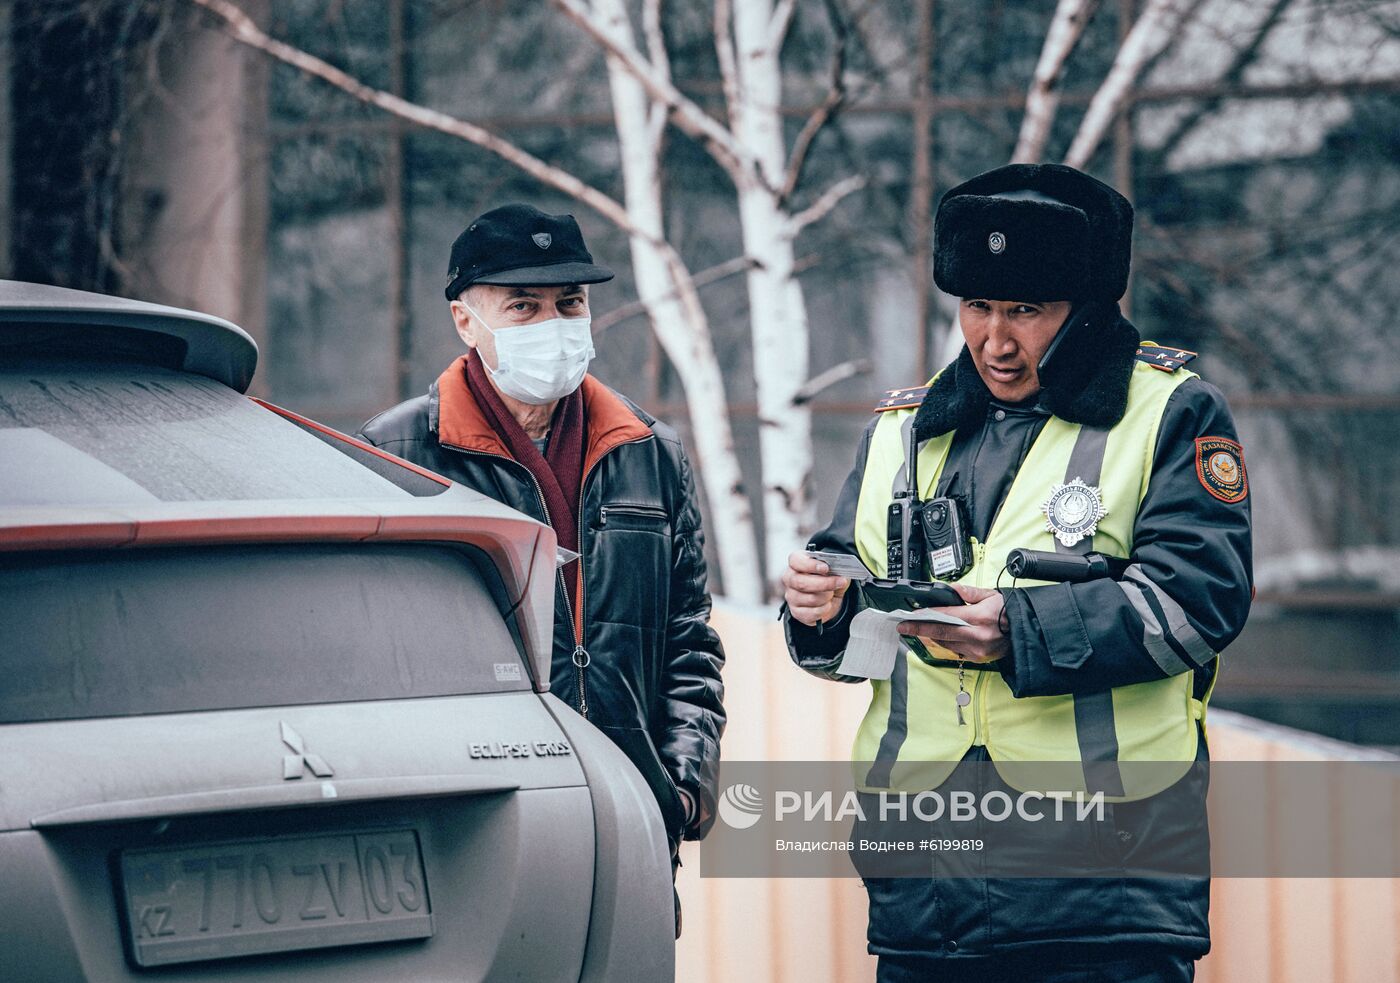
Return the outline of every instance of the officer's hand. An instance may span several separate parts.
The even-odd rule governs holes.
[[[789,555],[789,566],[781,578],[785,590],[784,597],[793,618],[810,627],[833,618],[841,611],[844,596],[850,585],[849,578],[829,575],[828,565],[801,552],[795,552]]]
[[[967,627],[927,622],[901,622],[898,627],[899,634],[924,637],[934,641],[970,662],[989,663],[1009,655],[1011,651],[1010,639],[1001,632],[1004,603],[1002,595],[997,591],[955,583],[950,585],[964,599],[965,605],[937,609],[967,621]]]

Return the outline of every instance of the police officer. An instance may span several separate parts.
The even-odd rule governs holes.
[[[880,956],[880,981],[925,979],[1186,981],[1209,946],[1207,876],[1131,878],[1140,833],[1205,858],[1204,783],[1191,763],[1205,758],[1203,717],[1221,652],[1242,630],[1252,596],[1248,486],[1242,449],[1222,394],[1187,368],[1195,353],[1147,344],[1118,310],[1129,270],[1132,208],[1118,192],[1067,165],[1008,165],[947,191],[935,220],[935,283],[958,299],[963,351],[926,388],[892,393],[866,429],[829,526],[814,537],[815,548],[858,555],[878,577],[886,573],[889,504],[903,489],[910,436],[917,450],[916,499],[950,498],[963,512],[969,568],[955,572],[961,625],[902,623],[905,639],[889,680],[877,680],[853,749],[868,790],[934,788],[980,762],[1009,793],[1036,791],[1051,761],[1069,766],[1080,791],[1103,794],[1116,835],[1092,841],[1104,877],[1040,879],[978,878],[975,863],[958,877],[868,878],[870,950]],[[823,678],[855,682],[836,671],[863,595],[807,553],[795,553],[784,576],[788,646],[797,665]],[[1122,576],[1079,582],[1012,581],[1004,568],[1010,550],[1117,557]],[[1169,789],[1196,805],[1165,820]],[[1039,831],[1051,851],[1058,833]]]

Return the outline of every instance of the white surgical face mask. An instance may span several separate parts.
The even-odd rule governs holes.
[[[494,329],[474,310],[463,302],[464,307],[493,335],[498,365],[494,370],[482,360],[490,376],[502,393],[531,405],[544,405],[567,396],[579,387],[595,353],[591,333],[591,316],[561,317],[506,329]]]

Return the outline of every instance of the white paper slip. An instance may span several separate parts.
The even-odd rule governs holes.
[[[854,677],[872,679],[890,679],[896,659],[904,648],[897,626],[904,621],[926,621],[961,626],[968,625],[964,620],[934,609],[910,611],[886,612],[871,608],[860,612],[851,620],[849,640],[843,658],[835,669],[840,674]]]
[[[866,609],[855,615],[850,624],[849,639],[842,659],[837,668],[838,673],[848,676],[871,679],[890,679],[900,647],[895,622],[886,617],[886,613],[873,609]]]
[[[806,551],[807,555],[824,563],[828,566],[830,575],[843,577],[861,582],[874,579],[873,575],[857,556],[829,551]]]

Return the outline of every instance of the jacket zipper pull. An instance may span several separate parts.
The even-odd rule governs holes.
[[[572,661],[577,668],[580,714],[586,717],[588,712],[584,680],[584,671],[591,662],[591,656],[583,646],[578,644],[572,654]]]

